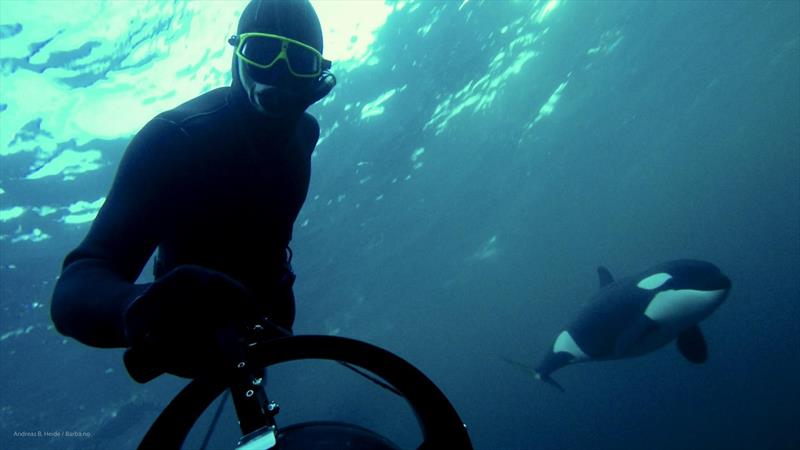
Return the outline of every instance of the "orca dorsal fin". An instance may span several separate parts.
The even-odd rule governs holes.
[[[610,272],[606,267],[602,266],[598,266],[597,270],[599,279],[599,287],[602,288],[614,282],[613,277]]]

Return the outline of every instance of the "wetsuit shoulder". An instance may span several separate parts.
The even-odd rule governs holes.
[[[227,115],[230,108],[228,100],[230,88],[225,87],[212,90],[188,101],[168,111],[162,113],[157,116],[158,119],[172,123],[183,133],[189,136],[191,134],[191,129],[201,129],[218,126],[221,119]]]
[[[310,156],[316,146],[319,139],[320,131],[320,127],[318,122],[314,116],[306,112],[301,117],[298,123],[296,135],[297,141],[304,152],[305,153]]]

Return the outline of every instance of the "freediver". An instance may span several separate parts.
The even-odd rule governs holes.
[[[265,316],[284,329],[291,330],[295,316],[290,244],[293,224],[308,194],[311,155],[319,138],[319,122],[305,110],[328,94],[336,83],[324,58],[321,25],[309,0],[251,0],[240,17],[236,34],[228,41],[234,48],[231,86],[214,89],[151,119],[134,137],[125,152],[108,195],[83,242],[66,256],[52,299],[51,315],[57,331],[92,347],[134,349],[139,361],[147,361],[145,373],[128,372],[142,383],[164,372],[191,379],[215,369],[225,357],[215,346],[216,331]],[[157,248],[153,283],[135,282]]]

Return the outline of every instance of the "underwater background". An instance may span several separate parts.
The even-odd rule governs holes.
[[[309,197],[295,225],[293,243],[298,315],[294,333],[348,336],[381,346],[413,362],[445,392],[467,424],[475,449],[799,449],[800,361],[800,1],[419,1],[397,2],[317,0],[316,4],[339,84],[328,98],[311,108],[323,129],[314,157]],[[230,81],[231,47],[227,45],[245,1],[36,1],[0,0],[0,449],[133,449],[160,411],[187,381],[166,375],[144,386],[131,381],[122,364],[122,349],[93,349],[56,333],[49,318],[50,296],[64,256],[81,241],[105,197],[127,142],[153,115]],[[671,346],[637,359],[571,366],[554,375],[566,388],[564,395],[501,362],[500,355],[534,364],[597,287],[596,267],[603,263],[619,278],[672,258],[709,259],[734,281],[727,302],[702,325],[711,353],[706,365],[691,365]],[[281,365],[270,370],[269,393],[281,406],[279,425],[320,419],[352,421],[380,432],[406,448],[419,442],[419,429],[405,402],[333,363],[309,361]],[[208,448],[232,449],[239,434],[229,401]],[[193,432],[185,448],[199,447],[209,420],[207,413]],[[19,436],[39,432],[62,432],[61,436]],[[149,265],[140,281],[152,279]]]

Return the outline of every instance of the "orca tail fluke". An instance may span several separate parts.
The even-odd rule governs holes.
[[[544,375],[532,367],[517,361],[501,356],[499,357],[507,363],[526,373],[534,378],[547,384],[553,387],[563,393],[565,390],[561,385],[548,375]]]

